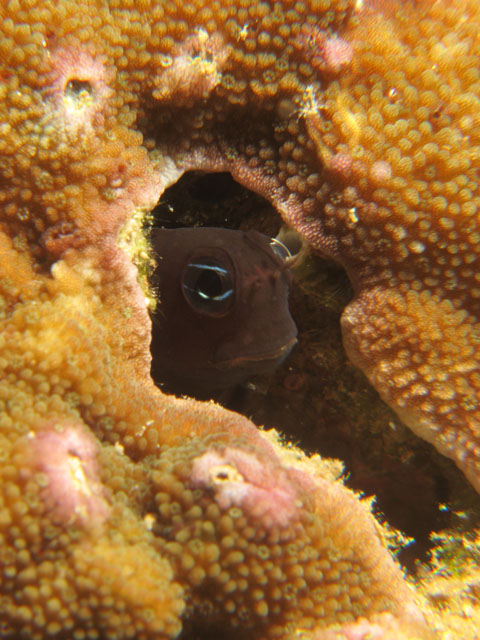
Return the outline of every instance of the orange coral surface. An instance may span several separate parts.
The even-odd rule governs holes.
[[[425,621],[367,508],[317,465],[285,457],[248,420],[214,406],[162,395],[150,379],[148,298],[125,247],[136,253],[125,225],[155,206],[163,190],[188,169],[227,170],[242,184],[265,196],[320,251],[344,265],[356,294],[343,316],[344,341],[349,354],[408,425],[456,462],[480,489],[478,333],[479,276],[477,272],[480,135],[479,7],[476,0],[412,1],[300,0],[296,2],[116,0],[67,1],[16,0],[0,4],[0,131],[0,439],[0,618],[2,638],[173,638],[182,631],[217,630],[253,638],[426,637]]]

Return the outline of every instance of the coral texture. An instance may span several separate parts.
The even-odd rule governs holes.
[[[3,0],[0,5],[0,439],[0,623],[4,638],[172,638],[184,631],[217,628],[251,638],[292,637],[304,632],[320,638],[395,634],[413,638],[427,635],[423,618],[368,509],[340,484],[300,458],[287,462],[247,420],[212,405],[163,396],[150,379],[148,291],[142,290],[128,249],[140,263],[143,258],[130,225],[155,205],[163,190],[188,169],[227,170],[242,184],[264,195],[320,251],[344,264],[355,288],[355,298],[344,313],[343,328],[347,352],[409,425],[457,462],[480,489],[478,441],[478,275],[475,268],[478,251],[479,70],[478,61],[480,14],[476,0],[397,2],[313,0],[295,2],[116,0]]]

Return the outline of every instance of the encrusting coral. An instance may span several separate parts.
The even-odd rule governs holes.
[[[456,462],[479,488],[477,323],[478,277],[474,265],[478,255],[479,11],[476,0],[408,1],[299,0],[295,2],[115,0],[13,0],[0,6],[0,311],[0,439],[0,621],[2,638],[174,638],[183,630],[221,630],[253,638],[427,637],[429,633],[415,598],[387,550],[378,526],[364,504],[317,465],[271,444],[247,420],[213,405],[164,396],[150,381],[148,288],[140,286],[134,264],[149,261],[134,225],[155,205],[163,190],[188,169],[227,170],[242,184],[266,196],[314,248],[344,264],[355,288],[355,299],[344,312],[343,327],[347,352],[407,423]]]

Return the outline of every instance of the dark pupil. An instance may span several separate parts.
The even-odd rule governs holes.
[[[183,288],[185,296],[190,305],[197,311],[208,314],[221,314],[226,312],[230,305],[233,298],[234,289],[233,286],[233,280],[229,270],[221,264],[211,259],[200,259],[188,264],[185,270],[183,280]]]
[[[208,298],[216,298],[222,294],[222,282],[221,278],[217,272],[213,270],[203,270],[198,277],[196,284],[196,290],[201,297]]]

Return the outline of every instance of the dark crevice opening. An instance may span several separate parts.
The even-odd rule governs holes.
[[[220,227],[232,229],[248,229],[253,228],[269,235],[276,235],[281,225],[280,219],[273,206],[265,199],[244,187],[234,180],[230,173],[224,172],[215,173],[187,172],[179,181],[165,191],[160,201],[153,211],[153,226],[169,228],[199,226]]]

